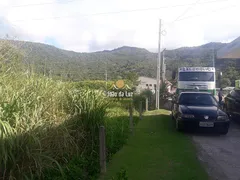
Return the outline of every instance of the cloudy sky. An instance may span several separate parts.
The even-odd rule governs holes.
[[[192,46],[199,45],[210,42],[228,42],[240,36],[240,22],[237,17],[240,17],[240,0],[33,0],[0,0],[0,35],[2,38],[7,34],[12,38],[22,40],[46,43],[64,49],[80,52],[87,52],[98,51],[106,49],[113,49],[122,46],[133,46],[145,48],[153,51],[157,49],[158,45],[158,35],[159,19],[162,18],[162,30],[164,30],[162,38],[162,47],[169,49],[176,48],[183,46]]]

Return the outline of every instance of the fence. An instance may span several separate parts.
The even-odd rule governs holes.
[[[99,156],[100,154],[99,160],[100,164],[101,174],[105,174],[107,170],[106,165],[106,139],[105,128],[104,126],[100,126],[99,131]],[[133,112],[134,108],[132,102],[130,102],[129,107],[129,129],[132,136],[134,132],[133,116]],[[142,101],[140,101],[139,106],[139,120],[142,120],[142,116],[143,110],[142,105]]]

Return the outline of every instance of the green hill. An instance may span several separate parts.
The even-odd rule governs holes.
[[[49,45],[38,43],[18,41],[9,41],[23,52],[25,61],[29,64],[29,67],[34,67],[35,72],[49,76],[76,81],[90,79],[97,79],[101,80],[105,79],[105,74],[106,68],[108,73],[108,79],[113,80],[121,76],[128,72],[135,72],[141,76],[156,77],[157,53],[152,53],[145,49],[141,48],[124,46],[116,49],[90,53],[78,53],[57,48]],[[171,78],[171,71],[178,66],[192,66],[197,65],[212,66],[213,48],[218,50],[227,45],[223,43],[209,43],[201,46],[191,47],[184,47],[173,50],[166,50],[165,55],[165,61],[167,65],[167,78]]]

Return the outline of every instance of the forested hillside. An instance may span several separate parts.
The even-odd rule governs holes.
[[[64,50],[48,45],[39,43],[16,41],[9,41],[13,44],[22,52],[26,63],[28,63],[29,69],[38,73],[64,80],[71,80],[76,81],[90,79],[101,80],[105,79],[105,74],[107,70],[109,80],[113,80],[119,78],[119,76],[124,77],[130,72],[138,74],[140,76],[156,77],[157,53],[152,53],[145,49],[125,46],[112,50],[107,50],[99,52],[89,53],[80,53]],[[166,73],[168,80],[171,76],[171,71],[179,66],[212,66],[213,62],[213,48],[216,51],[228,45],[224,43],[209,43],[201,46],[191,47],[184,47],[173,50],[166,50],[165,55],[165,61],[167,65],[167,73]],[[218,65],[221,60],[216,60],[216,65]]]

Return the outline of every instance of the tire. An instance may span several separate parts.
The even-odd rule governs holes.
[[[227,115],[230,120],[233,120],[232,116],[230,114],[227,109],[227,106],[225,104],[223,107],[223,110]]]
[[[229,128],[226,128],[220,132],[220,134],[225,135],[228,133]]]

